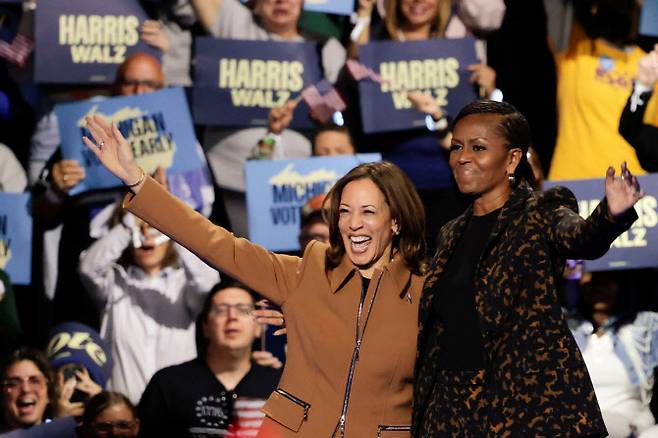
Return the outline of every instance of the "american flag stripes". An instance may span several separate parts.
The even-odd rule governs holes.
[[[348,72],[353,79],[358,82],[359,81],[366,79],[370,80],[376,83],[385,83],[384,79],[372,69],[364,65],[353,59],[346,60],[346,67]]]
[[[328,122],[332,117],[335,112],[345,110],[346,106],[345,102],[332,85],[327,80],[323,80],[318,83],[307,87],[300,93],[302,98],[310,108],[312,117],[322,123]]]
[[[34,42],[28,37],[21,34],[17,34],[11,44],[5,41],[0,40],[0,57],[4,58],[7,60],[20,67],[24,65],[34,48]]]

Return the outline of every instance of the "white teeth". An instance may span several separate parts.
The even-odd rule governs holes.
[[[368,240],[370,240],[370,237],[366,236],[351,236],[350,239],[353,243],[362,243]]]

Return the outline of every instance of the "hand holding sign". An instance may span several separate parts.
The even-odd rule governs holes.
[[[656,44],[651,52],[641,58],[638,64],[638,71],[636,77],[636,82],[652,89],[658,81],[658,44]]]
[[[295,109],[301,100],[297,97],[296,99],[290,100],[279,106],[273,107],[268,114],[268,127],[270,132],[274,134],[281,134],[282,131],[288,128],[293,118],[293,114]]]
[[[103,165],[106,168],[126,185],[131,186],[131,190],[136,193],[142,188],[144,171],[134,160],[131,148],[128,143],[115,125],[110,125],[101,118],[97,116],[86,117],[87,127],[94,139],[95,143],[85,136],[83,140],[87,146],[95,155]],[[140,184],[134,185],[138,180]]]
[[[471,73],[470,82],[479,86],[480,87],[479,98],[488,98],[492,94],[496,87],[496,72],[488,65],[482,63],[478,64],[470,64],[467,68]]]
[[[412,104],[415,109],[420,112],[426,114],[430,115],[434,120],[439,120],[443,117],[443,113],[440,108],[435,98],[431,94],[418,91],[410,91],[407,96],[409,100]]]
[[[607,201],[609,214],[614,217],[622,215],[628,210],[633,207],[636,202],[641,199],[644,195],[640,188],[637,178],[631,174],[627,167],[626,162],[621,163],[621,173],[619,177],[615,177],[615,170],[611,165],[606,172],[605,185],[605,194]]]
[[[53,181],[55,188],[61,192],[66,194],[74,187],[80,183],[86,176],[85,169],[81,166],[77,160],[65,159],[57,162],[53,165],[52,174]]]
[[[140,29],[140,39],[145,43],[160,50],[163,54],[170,49],[171,45],[170,41],[159,22],[155,20],[145,20]]]

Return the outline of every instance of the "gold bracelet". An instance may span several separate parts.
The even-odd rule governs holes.
[[[137,181],[135,183],[131,184],[124,184],[129,188],[133,188],[144,182],[144,181],[146,177],[145,171],[140,166],[141,175]]]

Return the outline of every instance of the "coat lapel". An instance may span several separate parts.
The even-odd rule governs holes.
[[[444,271],[473,213],[472,203],[465,212],[451,223],[445,226],[450,228],[442,236],[435,256],[433,260],[431,270],[428,274],[423,289],[423,297],[420,308],[419,321],[420,328],[424,328],[429,317],[435,299],[440,299],[435,287]],[[533,190],[525,185],[519,185],[512,193],[502,209],[480,257],[479,264],[481,266],[483,254],[488,254],[492,247],[501,237],[510,223],[524,207],[526,200]],[[476,291],[476,303],[481,301],[478,296],[479,291]],[[483,309],[478,309],[479,313]]]

